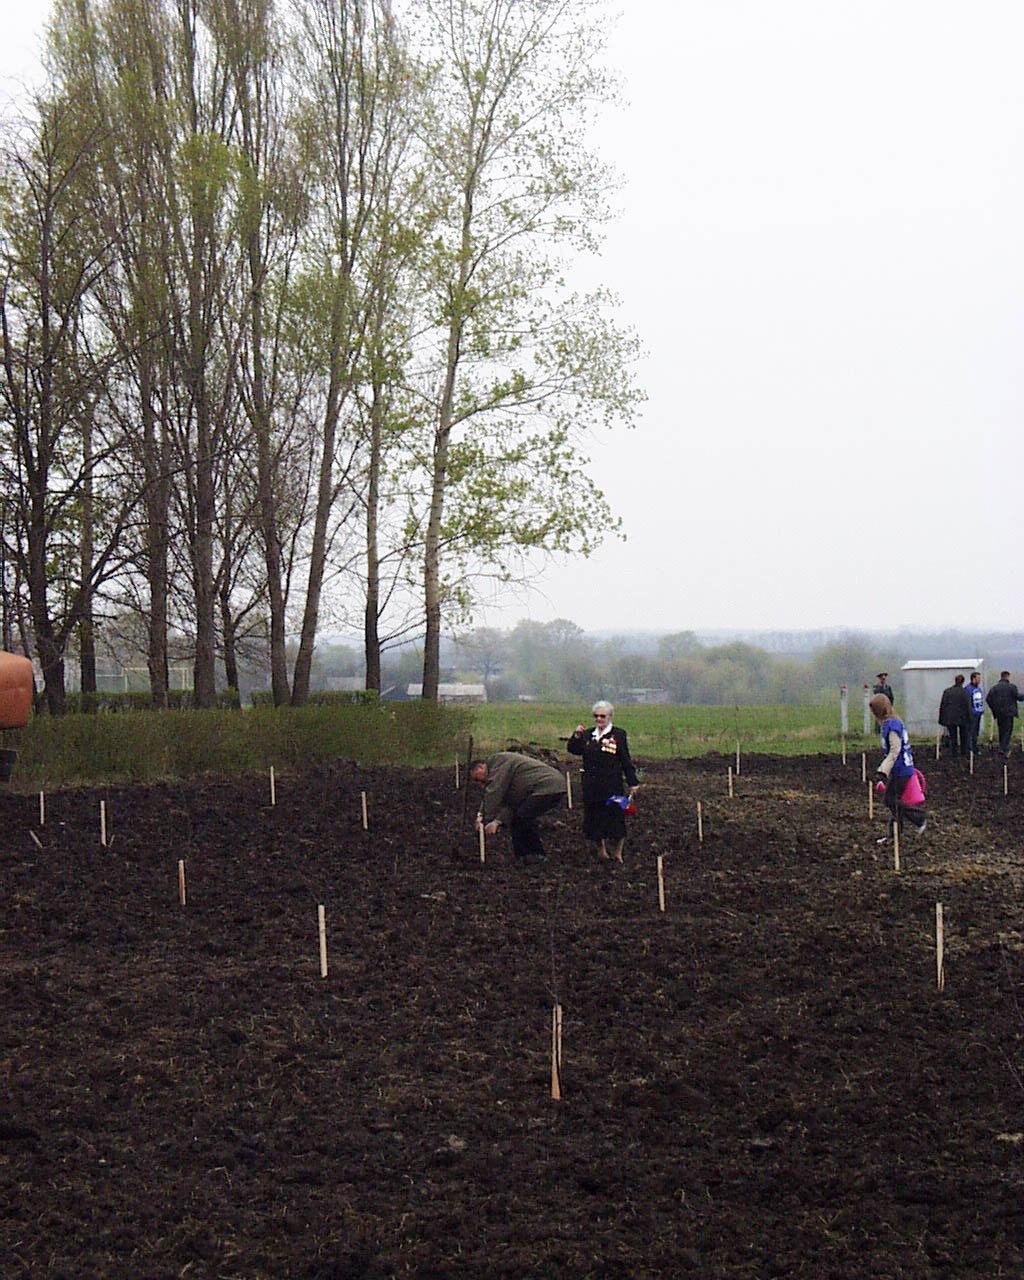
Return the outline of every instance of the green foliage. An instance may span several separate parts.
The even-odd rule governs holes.
[[[463,754],[471,720],[467,710],[414,701],[396,704],[371,701],[358,705],[322,704],[302,707],[256,708],[242,714],[225,711],[153,711],[124,716],[72,715],[56,718],[37,716],[12,744],[20,753],[11,787],[27,790],[55,786],[184,778],[210,773],[227,776],[252,771],[293,768],[344,758],[363,763],[424,766],[446,763]]]
[[[308,696],[307,705],[328,706],[353,706],[373,704],[379,702],[379,693],[375,690],[361,690],[339,691],[319,690],[311,691]],[[268,690],[262,690],[251,693],[251,700],[254,707],[273,707],[273,692]]]

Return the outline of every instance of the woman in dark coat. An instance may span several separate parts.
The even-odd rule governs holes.
[[[613,705],[606,701],[598,701],[593,708],[595,727],[590,731],[582,724],[578,724],[567,744],[568,752],[582,757],[582,787],[584,807],[583,833],[586,839],[597,844],[599,857],[609,857],[607,842],[614,842],[613,856],[621,863],[625,832],[625,819],[623,811],[618,805],[608,803],[610,796],[626,794],[633,795],[638,787],[638,778],[630,756],[626,731],[612,725]]]

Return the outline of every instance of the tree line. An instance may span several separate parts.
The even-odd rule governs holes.
[[[49,711],[63,711],[68,654],[80,661],[82,691],[96,690],[96,630],[127,613],[139,619],[154,705],[168,701],[168,637],[188,637],[197,706],[213,705],[219,673],[237,689],[239,660],[265,653],[275,704],[307,700],[318,630],[360,625],[367,688],[381,688],[381,653],[407,636],[421,636],[423,698],[437,698],[442,627],[467,623],[481,586],[522,576],[533,553],[587,553],[617,522],[587,474],[586,432],[630,421],[641,396],[632,377],[637,342],[612,322],[604,293],[577,294],[564,282],[567,258],[595,246],[612,180],[585,145],[587,115],[614,93],[600,63],[603,35],[598,0],[97,0],[56,0],[49,29],[45,83],[20,121],[6,120],[0,188],[0,621],[4,648],[19,647],[39,661]]]
[[[772,652],[750,640],[702,641],[694,631],[638,636],[594,636],[566,618],[549,622],[521,621],[512,628],[476,627],[451,642],[444,655],[455,678],[483,680],[491,701],[510,701],[522,696],[550,702],[593,701],[600,697],[621,698],[637,690],[658,690],[672,703],[694,705],[797,705],[838,701],[840,686],[847,683],[852,708],[859,707],[863,684],[873,685],[878,671],[887,670],[898,700],[902,693],[900,669],[906,660],[969,655],[983,659],[987,672],[1024,666],[1024,637],[1014,633],[988,633],[968,637],[959,633],[839,633],[804,649],[800,635],[770,637],[777,644],[788,644],[791,652]],[[393,683],[400,685],[410,674],[418,654],[409,648],[391,671]]]

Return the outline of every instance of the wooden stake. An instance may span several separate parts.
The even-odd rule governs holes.
[[[556,1003],[552,1010],[551,1078],[551,1096],[552,1100],[560,1101],[562,1097],[560,1083],[560,1038],[561,1006]]]
[[[484,827],[481,822],[478,833],[479,835],[479,841],[480,859],[481,863],[485,863],[485,854],[486,848]]]
[[[873,820],[874,812],[874,786],[870,781],[867,785],[868,789],[868,812],[869,820]]]
[[[862,783],[867,781],[866,762],[866,753],[862,753]]]
[[[658,854],[657,863],[659,894],[659,908],[661,912],[665,912],[665,891],[663,865],[663,856]]]
[[[940,758],[940,737],[941,735],[937,733],[935,743],[935,759],[938,761]]]
[[[731,764],[728,769],[728,793],[730,798],[733,798],[734,794],[733,773],[733,769]]]
[[[1003,781],[1004,785],[1003,788],[1004,796],[1008,795],[1008,766],[1004,764],[1003,769]]]
[[[270,803],[272,807],[276,806],[276,795],[275,774],[274,767],[270,766]]]
[[[937,987],[940,992],[944,990],[944,932],[943,907],[941,903],[936,903],[936,959]]]
[[[460,763],[457,757],[454,764],[455,770],[455,786],[456,790],[460,789]]]
[[[107,847],[106,811],[106,802],[101,800],[100,805],[100,841],[102,847]]]
[[[560,1076],[562,1065],[562,1035],[563,1013],[562,1007],[560,1003],[556,1003],[556,1059]]]
[[[573,809],[573,797],[571,779],[571,774],[567,772],[566,777],[567,806],[570,811]]]
[[[364,831],[368,831],[368,815],[366,794],[365,791],[361,791],[361,810],[362,828]]]
[[[45,798],[44,791],[40,789],[39,796],[39,823],[40,827],[45,826]]]
[[[179,901],[183,908],[186,904],[186,888],[185,865],[184,860],[178,860],[178,879]]]
[[[970,776],[974,776],[974,753],[975,752],[971,751],[969,757],[969,768]]]
[[[739,777],[741,772],[740,761],[740,744],[737,740],[736,749],[736,776]]]
[[[893,827],[894,843],[894,872],[899,873],[901,869],[900,862],[900,852],[899,827],[894,823]]]
[[[842,737],[841,756],[841,761],[843,766],[846,766],[847,762],[847,753],[846,738],[844,734]]]
[[[318,929],[320,972],[321,978],[326,978],[328,973],[327,956],[327,948],[325,914],[325,906],[321,903],[318,907]]]
[[[703,844],[703,830],[702,807],[702,803],[699,799],[697,802],[697,817],[698,835],[699,843]]]

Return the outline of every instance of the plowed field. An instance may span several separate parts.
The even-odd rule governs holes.
[[[904,836],[898,874],[878,810],[870,824],[860,759],[746,757],[730,800],[724,757],[647,766],[623,866],[591,858],[580,839],[577,810],[543,821],[548,861],[521,868],[499,833],[483,862],[453,772],[337,767],[277,778],[275,807],[265,778],[51,794],[42,826],[36,797],[0,795],[0,965],[0,1273],[5,1277],[280,1277],[292,1280],[393,1277],[936,1277],[1024,1277],[1024,1110],[1023,769],[1015,756],[1005,797],[1001,765],[986,753],[974,778],[950,762],[920,761],[929,777],[929,829]],[[562,1004],[561,1101],[552,1101],[551,1027],[553,1003]],[[944,907],[944,990],[936,972],[936,903]],[[329,972],[321,978],[317,906],[323,905]],[[107,848],[100,844],[99,801],[107,803]],[[659,909],[657,856],[663,856],[665,911]],[[178,860],[185,862],[186,904],[179,903]],[[696,801],[703,801],[704,843],[698,842]]]

